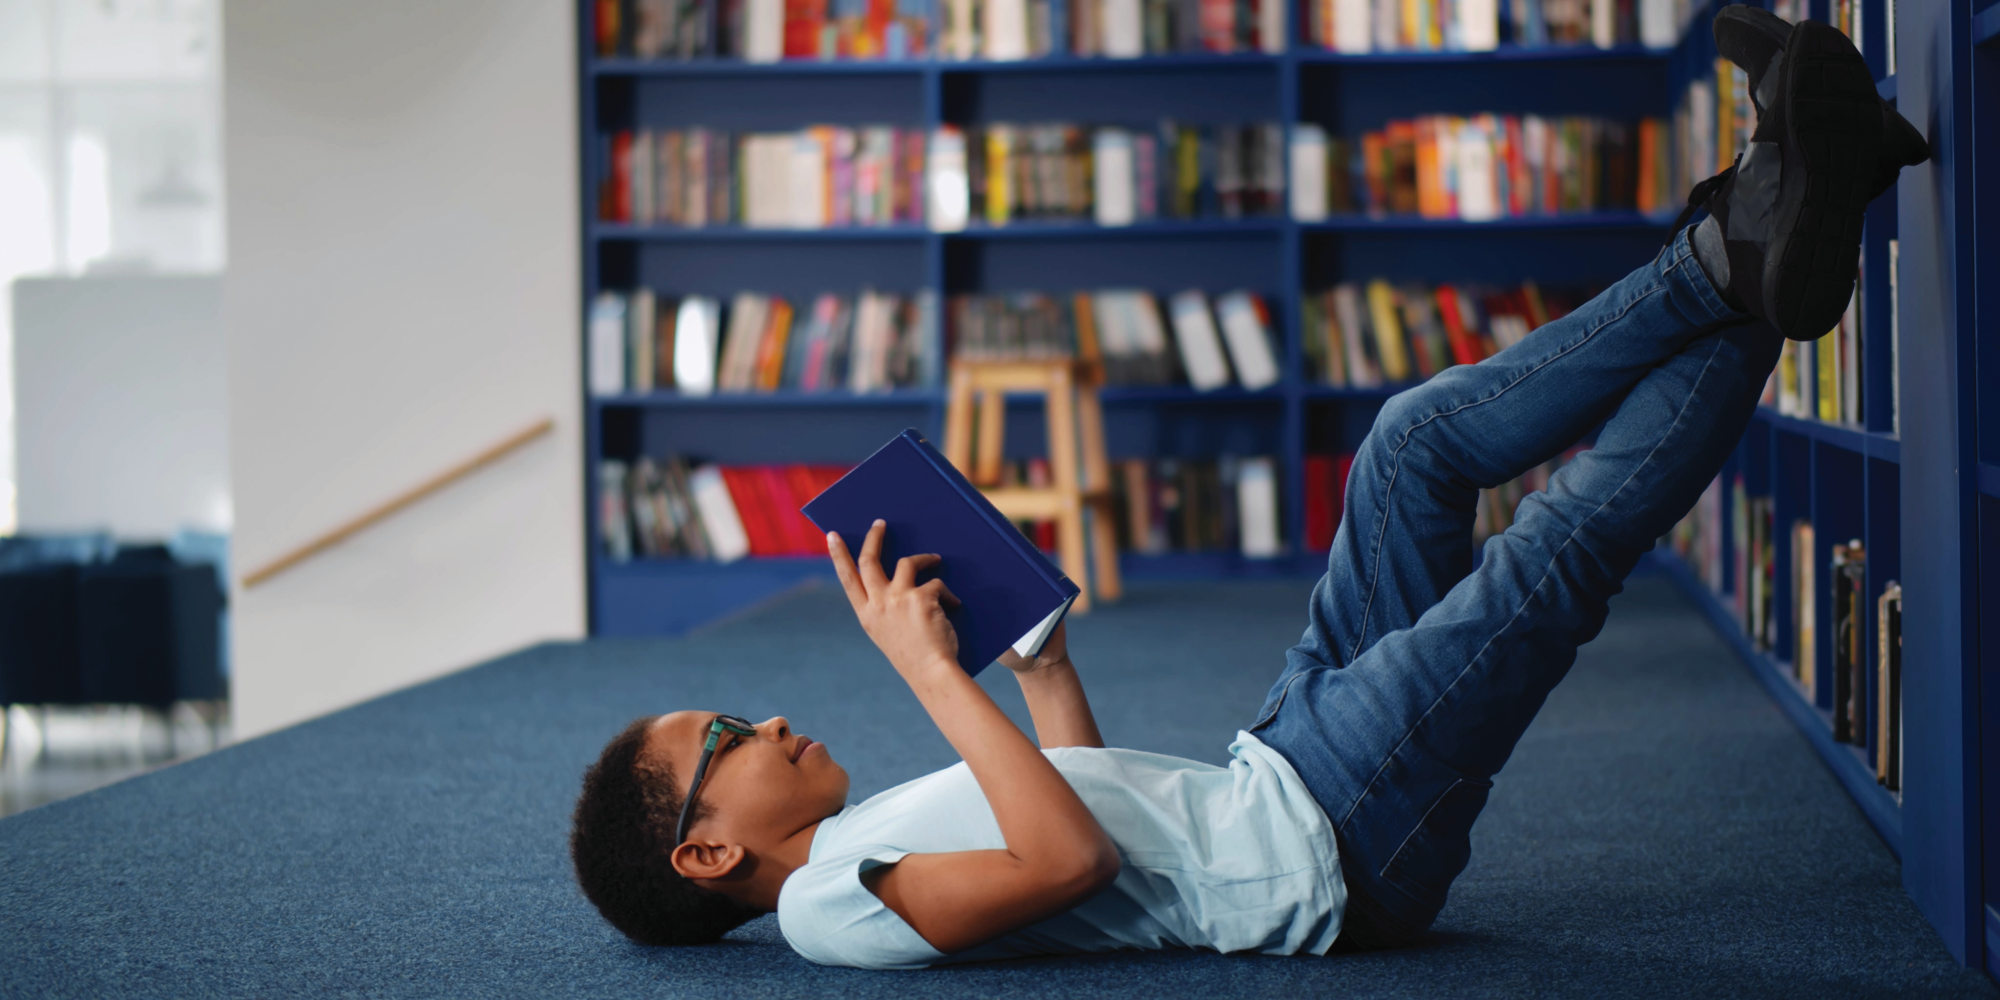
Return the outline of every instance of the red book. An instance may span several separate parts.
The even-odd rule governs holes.
[[[768,516],[768,503],[762,496],[761,477],[753,467],[723,467],[721,471],[747,535],[752,556],[765,557],[783,555],[783,541]]]
[[[793,554],[803,556],[823,555],[825,551],[824,537],[799,509],[820,493],[813,470],[807,466],[795,464],[783,467],[769,467],[773,496],[780,498],[777,513],[787,532]]]
[[[1445,328],[1454,360],[1459,364],[1475,364],[1482,360],[1484,352],[1477,340],[1464,326],[1462,310],[1456,290],[1450,284],[1440,284],[1436,290],[1435,297],[1441,320]]]
[[[604,221],[619,222],[628,222],[632,219],[631,172],[633,134],[629,131],[622,130],[614,134],[611,141],[611,158],[612,172],[608,182],[609,188],[601,205]]]
[[[1307,549],[1311,551],[1323,551],[1331,548],[1337,528],[1338,515],[1333,503],[1334,460],[1332,456],[1318,455],[1306,455],[1303,461],[1305,532]]]
[[[821,59],[821,42],[822,30],[826,22],[826,0],[784,0],[783,56],[788,59]]]

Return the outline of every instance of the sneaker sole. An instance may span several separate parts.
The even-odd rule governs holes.
[[[1780,200],[1774,214],[1775,234],[1765,253],[1763,284],[1766,314],[1780,331],[1794,340],[1814,340],[1831,331],[1847,308],[1856,278],[1864,215],[1882,141],[1881,103],[1866,63],[1845,36],[1827,24],[1800,21],[1786,47],[1786,128]]]

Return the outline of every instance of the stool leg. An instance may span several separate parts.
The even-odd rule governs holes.
[[[1094,579],[1098,599],[1108,603],[1116,602],[1122,598],[1122,577],[1120,571],[1116,527],[1111,504],[1107,501],[1091,505],[1091,533],[1096,573]]]
[[[1050,369],[1046,408],[1049,454],[1055,488],[1062,505],[1057,521],[1058,546],[1064,571],[1082,590],[1072,607],[1075,612],[1089,611],[1091,590],[1088,568],[1077,450],[1077,431],[1075,405],[1075,388],[1069,367],[1063,366]]]
[[[1005,426],[1005,396],[1003,391],[996,388],[985,388],[981,393],[974,475],[970,478],[976,485],[991,486],[1000,483]]]
[[[1090,530],[1095,566],[1095,588],[1097,597],[1104,602],[1114,602],[1122,598],[1122,579],[1119,568],[1115,518],[1109,498],[1110,474],[1105,442],[1101,402],[1096,385],[1086,382],[1077,388],[1077,410],[1085,489],[1099,499],[1093,504]]]
[[[953,365],[950,372],[945,429],[945,456],[963,474],[972,477],[973,392],[971,371],[962,365]]]

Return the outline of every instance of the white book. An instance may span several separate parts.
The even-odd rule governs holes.
[[[1466,51],[1492,51],[1498,47],[1498,0],[1457,0],[1457,28],[1460,46]]]
[[[634,392],[651,392],[655,388],[657,323],[655,294],[649,289],[641,288],[631,293],[627,313],[629,371],[627,382]]]
[[[1285,15],[1288,7],[1287,0],[1256,0],[1256,13],[1259,47],[1262,52],[1275,54],[1285,51]]]
[[[651,130],[640,130],[634,134],[631,145],[628,178],[631,196],[631,223],[648,226],[658,220],[662,214],[656,204],[657,178],[666,171],[658,169],[656,153],[657,144]]]
[[[1592,42],[1597,48],[1606,49],[1614,47],[1616,43],[1616,0],[1589,0],[1589,8]]]
[[[753,134],[745,138],[742,151],[742,178],[743,223],[750,228],[781,228],[789,225],[791,215],[789,205],[792,134]]]
[[[793,136],[789,192],[789,223],[793,228],[812,229],[822,228],[826,224],[830,205],[827,189],[827,173],[828,153],[821,136],[810,130],[802,130]]]
[[[1271,335],[1257,303],[1248,291],[1234,291],[1223,296],[1216,302],[1222,330],[1238,380],[1245,389],[1256,391],[1274,384],[1279,380],[1278,366],[1271,342]]]
[[[744,291],[732,299],[721,361],[718,367],[717,388],[723,391],[748,391],[754,378],[755,358],[768,313],[769,300],[764,296]]]
[[[1101,351],[1107,359],[1126,359],[1137,353],[1129,323],[1130,312],[1123,303],[1124,292],[1106,289],[1091,295],[1092,308]]]
[[[1653,49],[1668,49],[1676,45],[1678,30],[1675,14],[1675,0],[1638,0],[1639,40],[1645,47]]]
[[[1374,50],[1385,52],[1395,51],[1402,48],[1400,37],[1400,23],[1402,15],[1402,5],[1400,0],[1372,0],[1371,24]]]
[[[611,396],[623,392],[625,387],[626,331],[626,303],[624,297],[615,292],[605,291],[598,294],[593,302],[589,327],[589,386],[592,396]]]
[[[1372,48],[1371,0],[1334,0],[1333,16],[1334,20],[1333,47],[1336,51],[1351,54],[1368,53]]]
[[[1469,121],[1460,127],[1455,144],[1458,212],[1460,218],[1469,221],[1489,221],[1498,217],[1500,213],[1492,136],[1479,124]]]
[[[1099,128],[1093,137],[1093,195],[1095,219],[1098,225],[1110,227],[1131,225],[1136,215],[1135,166],[1131,134],[1123,129]]]
[[[747,63],[775,63],[783,58],[784,0],[744,0],[744,30],[743,57]]]
[[[1290,165],[1290,210],[1294,220],[1304,222],[1324,221],[1328,214],[1328,140],[1324,129],[1316,124],[1302,123],[1293,126],[1290,137],[1289,157]]]
[[[981,0],[980,9],[985,58],[994,61],[1011,61],[1025,59],[1029,54],[1027,1],[1023,0]]]
[[[1147,360],[1148,365],[1163,362],[1166,358],[1169,347],[1166,328],[1158,309],[1158,305],[1151,293],[1141,290],[1134,290],[1126,293],[1124,300],[1129,316],[1129,340],[1133,353]]]
[[[1333,301],[1336,318],[1341,331],[1350,385],[1359,388],[1378,388],[1384,383],[1378,368],[1369,360],[1364,340],[1366,332],[1358,287],[1352,283],[1344,283],[1334,288]]]
[[[605,554],[614,561],[623,562],[629,559],[632,553],[630,523],[626,508],[627,466],[621,461],[607,459],[600,462],[598,467],[599,531],[605,547]]]
[[[963,230],[967,224],[969,211],[968,165],[965,134],[957,127],[946,125],[931,134],[929,141],[927,172],[928,203],[927,214],[931,228],[936,231],[951,232]]]
[[[1278,526],[1278,497],[1275,462],[1270,456],[1242,459],[1237,471],[1237,495],[1241,555],[1252,558],[1267,558],[1279,555],[1281,551]]]
[[[719,303],[714,299],[701,296],[690,296],[682,301],[676,319],[673,366],[675,382],[680,392],[702,397],[711,394],[715,388],[719,323]]]
[[[945,13],[947,20],[943,45],[945,57],[961,61],[974,59],[979,56],[975,42],[978,36],[976,24],[977,14],[977,0],[947,0]]]
[[[689,490],[705,531],[712,557],[718,562],[729,563],[749,554],[749,542],[741,520],[718,466],[704,465],[693,470],[689,478]]]
[[[887,297],[870,291],[865,291],[859,296],[855,309],[854,327],[850,352],[847,389],[855,393],[866,393],[885,387],[889,339],[892,333],[890,304]]]
[[[1102,0],[1103,30],[1102,40],[1104,55],[1114,58],[1135,58],[1144,55],[1144,43],[1140,0]]]
[[[1226,386],[1230,380],[1230,372],[1206,297],[1200,290],[1187,290],[1173,296],[1170,301],[1170,314],[1182,364],[1193,387],[1202,392]]]

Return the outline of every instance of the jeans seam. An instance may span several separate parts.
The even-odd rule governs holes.
[[[1707,374],[1713,367],[1721,345],[1719,341],[1677,414],[1673,423],[1635,469],[1609,496],[1573,527],[1549,559],[1543,574],[1505,624],[1495,631],[1447,687],[1406,731],[1397,745],[1387,755],[1337,825],[1343,828],[1390,762],[1428,718],[1493,647],[1494,641],[1510,627],[1533,601],[1553,572],[1553,567],[1564,551],[1576,542],[1577,536],[1591,521],[1623,493],[1630,484],[1654,459],[1665,442],[1681,422]]]
[[[1423,815],[1398,845],[1377,873],[1378,877],[1387,879],[1389,870],[1419,830],[1421,830],[1431,814],[1441,805],[1450,792],[1458,786],[1476,780],[1461,776],[1454,779],[1451,785],[1428,807]],[[1484,782],[1489,788],[1492,783]]]
[[[1437,420],[1498,399],[1530,377],[1592,341],[1597,333],[1612,323],[1622,319],[1639,304],[1656,293],[1665,291],[1664,283],[1656,285],[1637,296],[1616,314],[1589,330],[1573,344],[1552,355],[1485,397],[1465,403],[1453,409],[1432,414],[1404,431],[1392,454],[1392,470],[1389,481],[1384,490],[1377,540],[1371,552],[1370,569],[1370,589],[1360,617],[1360,627],[1354,646],[1346,659],[1350,664],[1358,658],[1369,631],[1369,616],[1379,585],[1381,570],[1381,554],[1385,543],[1389,509],[1395,485],[1400,476],[1400,456],[1416,431]]]

